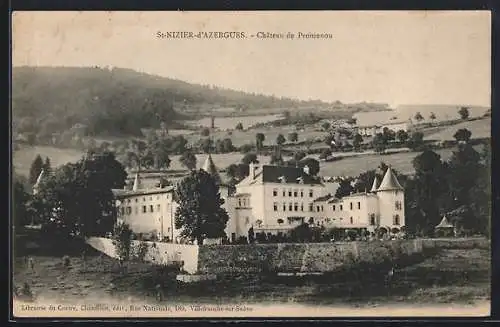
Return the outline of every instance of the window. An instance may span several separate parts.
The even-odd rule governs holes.
[[[294,211],[298,211],[298,203],[295,203],[294,206]]]
[[[304,206],[302,202],[301,205],[301,211],[304,211]]]
[[[129,205],[126,209],[126,214],[129,215],[131,214],[131,210],[132,211],[130,206]]]
[[[238,206],[241,207],[242,206],[241,199],[238,199]]]
[[[153,199],[153,197],[151,195],[149,199],[151,202]]]
[[[286,211],[286,205],[287,204],[283,203],[283,211]]]
[[[293,204],[291,203],[289,203],[289,211],[293,211]]]
[[[354,203],[350,202],[350,210],[353,210],[353,204]]]
[[[302,189],[300,192],[300,197],[303,197],[304,195],[304,193]]]
[[[313,205],[311,202],[309,205],[309,211],[312,212],[313,212]]]
[[[296,190],[294,190],[294,197],[298,197],[298,191]]]
[[[340,205],[340,209],[338,210],[342,211],[343,209],[343,205]]]
[[[324,206],[322,204],[321,206],[321,210],[323,213],[324,209]]]
[[[138,199],[136,197],[135,202],[138,202]]]
[[[358,202],[358,210],[361,209],[361,204],[362,203]]]
[[[124,207],[120,207],[120,214],[123,216],[125,213],[125,208]]]
[[[145,213],[147,212],[147,207],[145,206],[142,207],[142,212]]]
[[[401,210],[402,208],[402,203],[400,201],[396,201],[395,204],[395,209],[397,210]]]
[[[277,196],[278,191],[276,190],[278,189],[274,189],[273,192],[273,196]]]
[[[332,207],[333,211],[337,210],[336,209],[336,206],[334,204]]]
[[[353,224],[353,217],[350,217],[350,224]]]
[[[292,192],[290,189],[288,192],[288,196],[291,197],[292,197]]]
[[[246,198],[243,198],[243,206],[246,207]]]
[[[282,196],[285,197],[286,196],[286,192],[284,189],[282,192]]]
[[[313,197],[313,190],[309,190],[309,197]]]
[[[320,212],[320,206],[318,206],[320,205],[316,206],[317,212]]]
[[[130,199],[127,199],[127,203],[130,203],[131,202]]]
[[[394,215],[393,220],[393,225],[399,226],[400,224],[400,216],[398,215]]]
[[[150,205],[150,212],[154,212],[154,206],[152,205]]]
[[[273,205],[274,211],[278,211],[278,204],[275,202]]]
[[[371,214],[369,218],[370,218],[370,225],[374,226],[376,224],[375,215],[376,214]]]
[[[159,203],[157,206],[157,211],[159,212],[161,210],[161,206]]]
[[[247,224],[248,226],[249,222],[249,217],[245,217],[245,224]]]
[[[145,196],[144,198],[143,196],[143,202],[147,201],[146,200]]]

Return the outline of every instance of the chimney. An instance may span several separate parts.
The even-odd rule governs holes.
[[[308,175],[309,175],[310,171],[309,167],[307,166],[309,165],[305,165],[303,168],[304,173]]]

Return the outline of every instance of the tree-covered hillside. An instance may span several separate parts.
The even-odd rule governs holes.
[[[80,68],[68,67],[17,67],[13,69],[12,106],[13,120],[15,132],[34,133],[37,139],[50,138],[54,132],[62,133],[69,130],[76,125],[84,129],[86,134],[95,136],[110,135],[115,136],[140,135],[142,128],[159,127],[162,122],[169,128],[179,127],[184,119],[188,118],[186,113],[201,108],[234,107],[246,110],[281,107],[286,108],[295,107],[309,102],[300,102],[290,99],[252,94],[209,86],[192,84],[177,80],[140,73],[127,69]]]

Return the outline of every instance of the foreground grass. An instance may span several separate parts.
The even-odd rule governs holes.
[[[71,268],[65,268],[60,257],[35,256],[35,270],[31,271],[22,258],[17,258],[14,267],[14,285],[21,287],[24,282],[29,283],[36,299],[47,299],[62,302],[78,299],[96,298],[105,301],[132,298],[145,303],[157,303],[156,296],[160,287],[165,301],[174,301],[178,303],[260,303],[264,302],[313,304],[318,305],[347,304],[356,306],[377,305],[392,303],[416,304],[461,303],[469,304],[490,299],[490,251],[481,249],[461,250],[442,250],[437,254],[419,263],[408,267],[397,269],[393,279],[390,283],[385,283],[381,274],[357,272],[361,274],[360,280],[355,280],[352,273],[347,276],[333,274],[319,278],[287,278],[281,279],[252,276],[226,277],[214,282],[208,282],[196,285],[180,285],[175,280],[175,271],[138,263],[130,264],[127,272],[123,273],[118,264],[112,258],[95,256],[87,258],[85,262],[80,257],[71,257]]]

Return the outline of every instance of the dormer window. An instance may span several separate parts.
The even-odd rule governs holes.
[[[286,183],[286,179],[285,176],[281,176],[277,178],[279,179],[278,180],[282,183]]]

